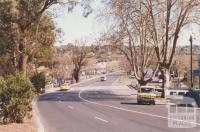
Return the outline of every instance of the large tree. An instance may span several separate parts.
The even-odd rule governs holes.
[[[149,24],[150,25],[149,32],[151,32],[152,41],[155,48],[157,58],[160,65],[159,68],[161,72],[164,77],[163,84],[163,88],[165,87],[166,88],[170,87],[170,68],[173,62],[174,57],[176,50],[177,42],[180,35],[181,30],[187,25],[197,21],[195,20],[198,20],[199,14],[198,10],[200,5],[200,2],[196,0],[169,0],[165,1],[149,0],[144,0],[143,3],[148,11],[151,20]],[[164,97],[164,92],[163,95]]]
[[[131,36],[128,40],[134,42],[135,40],[138,42],[137,46],[140,47],[140,46],[144,47],[144,43],[151,45],[145,48],[154,52],[157,59],[157,64],[161,72],[164,77],[163,82],[163,87],[170,87],[170,68],[173,61],[174,56],[176,49],[178,39],[181,31],[185,26],[194,22],[198,22],[199,14],[198,10],[199,8],[199,1],[195,0],[142,0],[144,1],[138,0],[123,0],[125,1],[117,0],[105,0],[111,9],[115,9],[105,15],[109,16],[114,14],[114,21],[115,23],[113,27],[117,27],[118,31],[124,27],[127,33],[126,37],[127,36]],[[133,53],[129,52],[132,51],[130,45],[128,49],[125,53],[128,54],[136,54],[136,56],[140,56],[140,60],[142,61],[145,54],[141,57],[140,53],[137,49]],[[118,38],[123,38],[124,36],[123,31],[116,34],[119,36]],[[137,61],[133,61],[137,66]],[[137,40],[139,36],[139,41]],[[120,39],[116,41],[121,41]],[[142,48],[143,51],[144,52],[144,48]],[[120,36],[118,35],[123,34]]]
[[[82,70],[83,66],[87,65],[88,61],[88,60],[90,57],[90,52],[91,54],[90,48],[89,46],[81,45],[80,43],[75,45],[74,45],[71,52],[71,58],[73,65],[74,63],[73,77],[75,78],[76,82],[79,82],[80,71]]]
[[[27,66],[28,62],[34,55],[36,59],[39,55],[41,57],[38,52],[45,51],[45,52],[49,50],[46,45],[52,44],[54,38],[51,33],[53,32],[48,33],[49,30],[52,29],[52,21],[49,15],[47,15],[47,11],[52,5],[57,4],[63,4],[67,6],[70,12],[75,5],[80,2],[68,0],[5,0],[0,2],[0,33],[1,47],[5,47],[1,51],[2,56],[4,61],[2,61],[1,67],[5,67],[9,66],[11,70],[7,71],[13,73],[19,72],[24,76],[26,76]],[[82,2],[85,9],[84,16],[87,16],[91,11],[87,3],[88,0],[83,0]],[[45,48],[45,50],[41,50],[41,48]],[[37,53],[37,55],[31,54],[33,53]],[[45,21],[48,22],[45,26]],[[42,25],[44,28],[40,29]],[[49,29],[45,29],[48,27]],[[3,62],[8,62],[6,63]]]
[[[151,34],[148,29],[150,18],[148,14],[148,10],[145,8],[143,4],[135,0],[136,1],[130,0],[120,1],[110,0],[112,1],[108,3],[111,8],[109,15],[110,18],[110,16],[115,19],[114,23],[112,24],[112,28],[111,32],[108,32],[108,40],[111,40],[112,44],[113,42],[117,48],[124,54],[132,69],[140,85],[145,85],[150,81],[151,81],[153,77],[158,69],[159,65],[156,59],[154,47],[151,42]]]
[[[37,14],[38,11],[40,6],[39,3],[34,3],[34,1],[26,1],[20,0],[14,1],[10,0],[0,1],[0,36],[2,39],[1,44],[3,47],[2,52],[2,56],[7,56],[7,62],[8,64],[4,63],[0,64],[5,66],[6,68],[9,64],[10,69],[9,68],[10,73],[14,73],[18,72],[22,74],[24,76],[26,76],[26,71],[27,65],[38,52],[40,51],[44,52],[40,49],[45,48],[49,48],[53,45],[55,36],[53,31],[54,29],[54,25],[50,15],[46,13],[45,13],[39,17]],[[38,18],[35,17],[37,16]]]

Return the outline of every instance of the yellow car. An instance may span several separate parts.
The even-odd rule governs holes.
[[[64,91],[69,90],[69,83],[65,83],[61,85],[60,90],[60,91]]]
[[[146,103],[155,105],[155,97],[156,99],[155,88],[152,86],[141,86],[138,90],[137,98],[137,102],[138,104],[142,104]]]

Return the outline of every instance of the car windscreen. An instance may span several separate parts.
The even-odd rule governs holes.
[[[153,88],[141,88],[141,93],[148,93],[153,92]]]

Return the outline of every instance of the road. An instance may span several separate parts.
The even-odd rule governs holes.
[[[118,81],[124,75],[121,73],[115,73],[107,76],[107,81],[102,82],[98,79],[94,79],[78,85],[73,87],[67,92],[60,92],[50,93],[39,97],[37,104],[40,114],[42,123],[44,126],[46,132],[134,132],[132,131],[141,132],[196,132],[200,130],[199,111],[197,109],[197,126],[194,128],[182,129],[184,128],[172,128],[168,127],[168,108],[164,105],[137,105],[135,96],[130,94],[136,93],[135,89],[130,89],[123,84],[119,84]],[[181,110],[185,108],[180,108]]]

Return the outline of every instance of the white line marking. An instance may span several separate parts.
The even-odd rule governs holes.
[[[96,116],[95,115],[95,119],[99,120],[103,122],[108,123],[109,121],[103,119]]]
[[[195,124],[199,126],[200,126],[200,123],[192,122],[181,120],[171,118],[163,116],[153,114],[149,113],[146,113],[138,111],[131,110],[127,109],[114,106],[110,105],[103,104],[95,102],[90,101],[85,99],[82,97],[81,98],[81,93],[86,90],[86,88],[79,91],[79,98],[88,103],[97,105],[105,107],[107,107],[119,110],[128,112],[135,113],[148,116],[154,117],[162,119],[171,120],[180,121],[188,123]]]
[[[68,108],[73,109],[75,108],[73,107],[69,105],[68,104]]]

